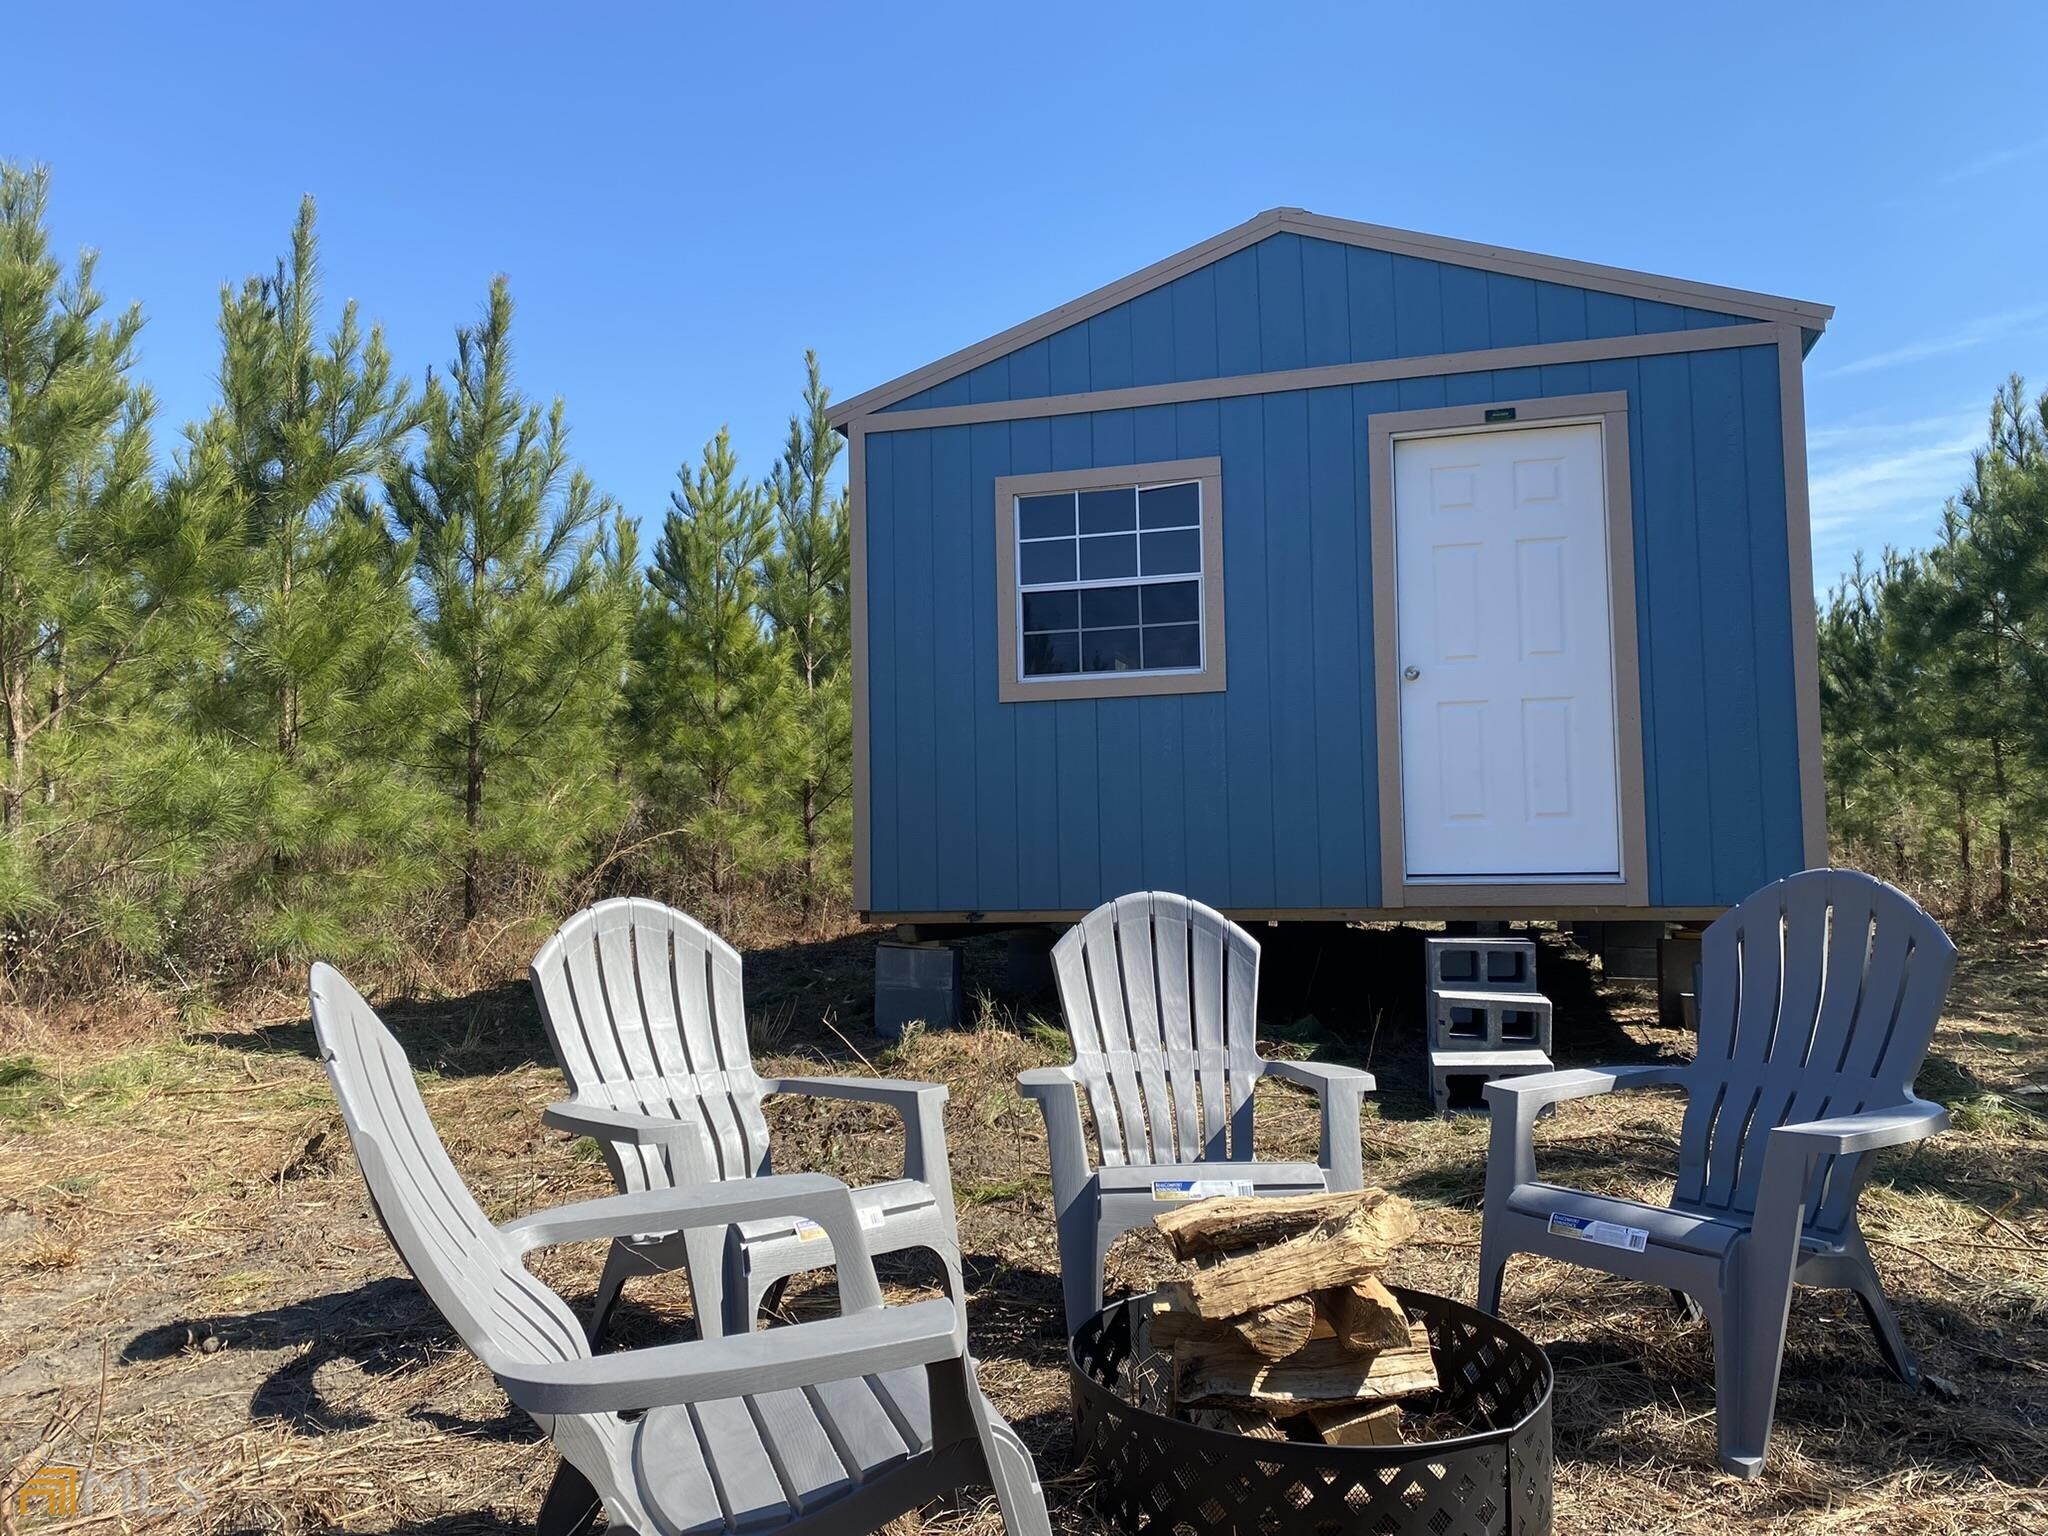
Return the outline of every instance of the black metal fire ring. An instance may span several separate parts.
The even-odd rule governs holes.
[[[1197,1426],[1128,1400],[1131,1310],[1120,1302],[1086,1323],[1069,1345],[1069,1366],[1076,1419],[1076,1456],[1094,1467],[1096,1508],[1109,1529],[1130,1536],[1543,1536],[1551,1527],[1552,1478],[1551,1403],[1554,1375],[1543,1350],[1519,1331],[1468,1305],[1427,1293],[1392,1287],[1410,1317],[1427,1327],[1441,1384],[1436,1395],[1404,1404],[1425,1413],[1446,1415],[1477,1426],[1455,1437],[1391,1446],[1336,1447],[1312,1442],[1265,1440]]]

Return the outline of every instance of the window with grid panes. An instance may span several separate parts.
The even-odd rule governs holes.
[[[1202,482],[1190,479],[1166,483],[1016,497],[1019,671],[1024,680],[1106,673],[1165,674],[1199,671],[1204,664]]]

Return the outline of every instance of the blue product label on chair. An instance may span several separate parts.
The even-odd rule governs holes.
[[[1253,1193],[1253,1181],[1211,1179],[1207,1180],[1185,1179],[1156,1181],[1152,1184],[1152,1197],[1155,1202],[1174,1202],[1217,1197],[1248,1196]]]
[[[1552,1235],[1568,1237],[1635,1252],[1644,1252],[1648,1235],[1646,1229],[1586,1218],[1554,1211],[1549,1218],[1549,1230]]]

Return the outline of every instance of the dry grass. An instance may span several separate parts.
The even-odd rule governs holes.
[[[551,1468],[550,1453],[404,1277],[367,1207],[295,996],[281,993],[198,1027],[140,996],[126,1006],[0,1020],[0,1480],[51,1460],[89,1465],[132,1505],[79,1523],[94,1530],[482,1532],[530,1521]],[[1964,971],[1921,1087],[1956,1108],[1956,1133],[1880,1163],[1864,1203],[1865,1224],[1914,1346],[1953,1395],[1913,1394],[1887,1377],[1850,1298],[1806,1292],[1795,1302],[1770,1475],[1745,1486],[1714,1472],[1710,1347],[1657,1293],[1527,1258],[1510,1269],[1508,1313],[1550,1347],[1557,1366],[1558,1529],[1565,1532],[1743,1530],[1905,1533],[2048,1529],[2048,974],[2048,949],[2033,941],[1966,937]],[[1011,1086],[1018,1069],[1054,1059],[1051,1000],[1000,997],[1001,941],[971,944],[968,980],[988,997],[973,1028],[881,1049],[868,1037],[871,935],[749,954],[750,1008],[773,1071],[877,1069],[952,1085],[949,1125],[976,1344],[987,1388],[1035,1446],[1065,1531],[1096,1529],[1070,1461],[1055,1255],[1042,1129]],[[1269,931],[1265,999],[1271,1048],[1370,1060],[1382,1083],[1368,1128],[1368,1172],[1424,1207],[1424,1230],[1393,1278],[1467,1297],[1473,1285],[1486,1127],[1424,1116],[1416,936],[1384,930]],[[591,1149],[542,1130],[536,1113],[560,1086],[522,980],[385,1007],[412,1054],[451,1152],[494,1217],[605,1189]],[[1574,1104],[1543,1122],[1538,1156],[1552,1176],[1653,1196],[1668,1186],[1677,1101],[1659,1093]],[[1650,1058],[1686,1050],[1638,997],[1599,985],[1579,958],[1552,939],[1544,960],[1566,1063]],[[889,1173],[895,1142],[885,1117],[859,1106],[790,1100],[775,1111],[780,1162],[857,1180]],[[674,1336],[689,1314],[681,1283],[643,1282],[629,1292],[620,1328],[629,1343]],[[1297,1156],[1315,1145],[1314,1101],[1279,1086],[1261,1101],[1261,1148]],[[541,1273],[580,1305],[601,1257],[588,1248],[544,1255]],[[1135,1235],[1113,1257],[1114,1279],[1135,1285],[1166,1267],[1162,1249]],[[909,1516],[898,1531],[993,1532],[986,1509]],[[799,1317],[829,1303],[814,1286],[785,1303]],[[931,1278],[914,1265],[889,1270],[903,1288]]]

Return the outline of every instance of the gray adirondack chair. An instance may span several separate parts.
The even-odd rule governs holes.
[[[1049,1521],[1028,1450],[979,1390],[967,1352],[964,1313],[952,1299],[885,1307],[854,1203],[837,1180],[809,1174],[644,1191],[545,1210],[494,1228],[455,1171],[426,1112],[405,1055],[370,1007],[337,971],[321,963],[310,974],[310,1007],[321,1053],[378,1216],[405,1263],[461,1339],[554,1442],[563,1459],[540,1511],[542,1536],[573,1536],[589,1527],[601,1506],[611,1529],[655,1536],[721,1532],[862,1533],[963,1483],[990,1482],[1014,1536],[1049,1536]],[[789,1213],[814,1221],[829,1233],[839,1260],[840,1316],[758,1333],[623,1351],[594,1358],[572,1312],[522,1265],[522,1254],[545,1245],[602,1240],[641,1230],[722,1229]]]
[[[546,1124],[595,1138],[622,1193],[751,1178],[771,1172],[770,1143],[761,1101],[775,1092],[873,1102],[895,1111],[905,1123],[903,1177],[854,1190],[853,1198],[872,1253],[924,1247],[938,1254],[953,1298],[964,1299],[943,1121],[946,1087],[893,1080],[826,1077],[761,1079],[754,1070],[747,1038],[739,954],[692,918],[655,901],[614,898],[575,914],[539,950],[530,973],[551,1043],[572,1095],[543,1112]],[[590,1337],[598,1339],[627,1277],[684,1265],[689,1276],[700,1330],[708,1334],[751,1330],[764,1295],[781,1278],[834,1263],[829,1235],[780,1216],[744,1224],[728,1235],[709,1229],[621,1236],[609,1253],[590,1321]]]
[[[1692,1063],[1563,1071],[1490,1083],[1485,1090],[1493,1113],[1480,1264],[1479,1306],[1495,1313],[1509,1255],[1530,1252],[1670,1288],[1706,1317],[1714,1337],[1720,1463],[1738,1477],[1758,1476],[1767,1451],[1793,1284],[1851,1290],[1858,1296],[1888,1366],[1909,1385],[1920,1378],[1857,1226],[1857,1204],[1874,1151],[1930,1137],[1947,1127],[1946,1111],[1912,1093],[1953,974],[1957,951],[1937,924],[1899,890],[1859,872],[1816,868],[1764,887],[1718,919],[1703,936],[1697,1053]],[[1531,1135],[1536,1116],[1545,1105],[1624,1089],[1673,1084],[1687,1091],[1675,1191],[1668,1208],[1583,1193],[1537,1181]],[[1574,1220],[1597,1221],[1644,1233],[1640,1253],[1568,1234]]]
[[[1212,909],[1180,895],[1145,891],[1121,897],[1094,910],[1055,944],[1052,959],[1075,1059],[1071,1065],[1027,1071],[1018,1077],[1020,1092],[1038,1103],[1047,1125],[1067,1328],[1070,1335],[1102,1307],[1105,1259],[1116,1236],[1151,1219],[1166,1201],[1207,1192],[1280,1194],[1362,1186],[1361,1097],[1376,1086],[1370,1073],[1343,1066],[1260,1058],[1254,1028],[1260,946],[1248,933]],[[1321,1097],[1322,1127],[1319,1162],[1256,1162],[1253,1149],[1253,1087],[1264,1074],[1312,1088]],[[1078,1096],[1085,1095],[1096,1130],[1102,1166],[1091,1169]]]

